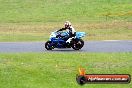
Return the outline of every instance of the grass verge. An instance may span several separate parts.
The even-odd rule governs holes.
[[[25,24],[13,23],[15,24],[9,23],[11,24],[7,23],[9,24],[0,24],[0,41],[44,41],[48,40],[50,33],[51,32],[56,30],[62,27],[63,27],[63,23],[47,23],[33,24],[35,23],[28,24],[30,23]],[[75,26],[76,31],[82,31],[86,32],[87,35],[84,38],[84,40],[131,40],[132,38],[132,27],[131,22],[117,21],[114,21],[110,22],[105,22],[97,23],[99,22],[91,23],[82,23],[84,22],[77,23],[73,23],[74,28]]]
[[[132,53],[23,53],[19,54],[18,53],[14,54],[0,54],[0,88],[80,88],[81,86],[77,84],[75,79],[76,75],[78,72],[78,67],[80,66],[84,67],[89,74],[95,73],[96,74],[123,74],[128,74],[132,75],[132,61],[131,56],[132,58]],[[132,84],[128,84],[91,84],[85,85],[82,87],[86,88],[88,87],[91,88],[107,88],[131,88]]]
[[[78,31],[84,31],[89,35],[85,37],[85,40],[131,40],[132,38],[132,8],[132,4],[131,0],[65,0],[67,1],[61,0],[29,0],[31,1],[23,0],[0,0],[0,41],[40,41],[47,40],[50,33],[52,31],[55,29],[61,28],[66,20],[68,20],[72,22],[74,27]]]

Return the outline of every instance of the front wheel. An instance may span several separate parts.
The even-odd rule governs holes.
[[[72,43],[72,47],[74,50],[78,50],[82,48],[84,45],[84,41],[81,39],[77,40],[74,40]]]
[[[52,50],[53,48],[52,42],[51,41],[47,41],[45,44],[45,48],[48,50]]]

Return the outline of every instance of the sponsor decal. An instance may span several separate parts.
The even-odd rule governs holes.
[[[131,79],[131,76],[128,74],[87,74],[85,73],[85,69],[81,68],[79,68],[79,75],[76,76],[76,80],[78,84],[82,85],[88,83],[86,84],[100,83],[113,83],[111,84],[116,83],[117,83],[120,84],[118,83],[122,84],[126,83],[130,83]]]

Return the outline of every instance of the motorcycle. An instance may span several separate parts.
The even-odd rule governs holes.
[[[75,37],[71,39],[70,43],[66,43],[66,41],[67,41],[69,37],[69,33],[64,31],[55,32],[57,31],[53,32],[52,31],[49,39],[45,44],[45,47],[47,50],[51,50],[55,48],[73,48],[75,50],[80,50],[84,45],[84,40],[83,42],[82,37],[83,37],[87,34],[84,32],[76,32]]]

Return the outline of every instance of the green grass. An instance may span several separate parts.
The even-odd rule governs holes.
[[[0,41],[47,41],[51,32],[56,30],[62,27],[63,26],[63,22],[61,23],[50,23],[32,24],[33,23],[29,24],[30,23],[24,24],[11,24],[13,23],[7,24],[0,24]],[[106,22],[97,23],[73,23],[74,28],[75,26],[76,31],[82,31],[86,32],[87,35],[84,38],[85,42],[87,40],[131,40],[132,38],[132,33],[131,26],[132,28],[131,22],[127,22],[114,21],[112,22],[104,23]]]
[[[85,37],[85,40],[112,40],[116,39],[123,40],[131,40],[132,38],[131,32],[132,26],[132,4],[131,0],[65,0],[67,1],[61,0],[0,0],[0,41],[40,41],[47,40],[50,33],[52,31],[59,28],[63,27],[64,22],[67,20],[71,21],[75,27],[76,31],[84,31],[90,35]]]
[[[77,84],[75,78],[78,73],[78,68],[81,66],[87,70],[85,71],[89,74],[94,74],[92,73],[99,74],[128,74],[132,75],[132,63],[131,56],[132,58],[132,53],[78,53],[54,53],[50,52],[52,53],[29,53],[17,54],[19,53],[13,54],[0,54],[0,88],[79,88],[83,86],[81,86]],[[84,85],[83,87],[86,88],[113,88],[131,88],[132,84],[128,84],[92,84]]]
[[[67,1],[59,0],[29,0],[31,1],[23,0],[0,0],[0,22],[5,23],[10,22],[8,23],[13,23],[13,22],[17,23],[30,22],[61,22],[67,20],[75,21],[76,22],[81,22],[98,21],[102,21],[106,20],[107,15],[108,17],[107,21],[108,20],[114,20],[112,19],[121,20],[132,21],[132,16],[131,18],[132,12],[131,13],[132,9],[131,3],[132,4],[131,0],[91,0],[65,0]]]

